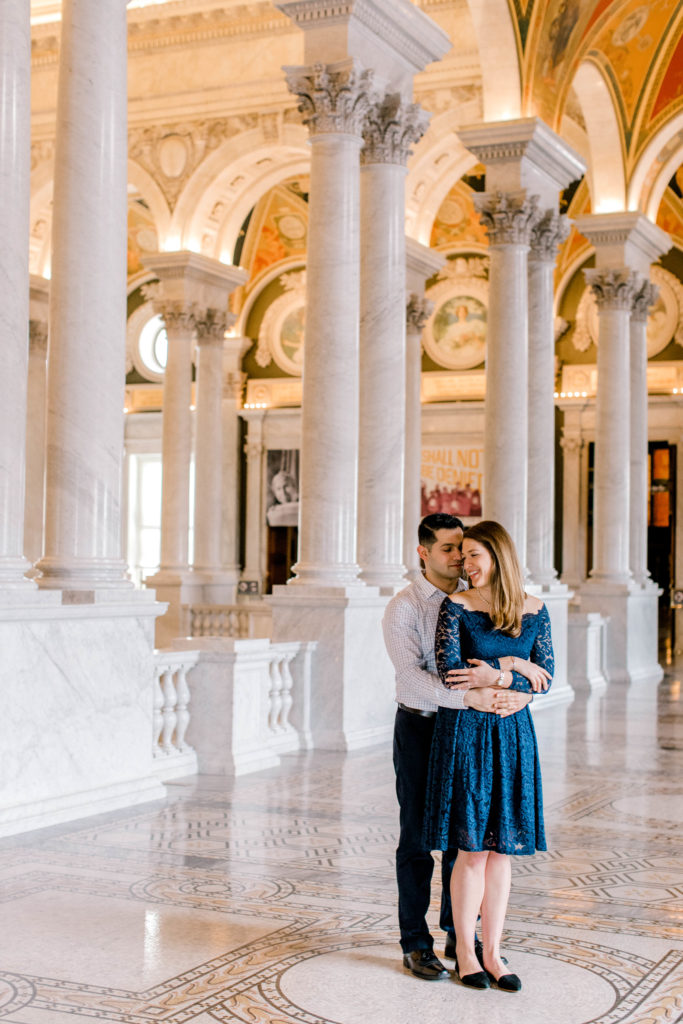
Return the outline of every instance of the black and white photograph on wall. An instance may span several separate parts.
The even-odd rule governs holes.
[[[269,450],[267,454],[267,483],[266,516],[268,525],[272,527],[281,526],[298,526],[299,490],[299,449]]]

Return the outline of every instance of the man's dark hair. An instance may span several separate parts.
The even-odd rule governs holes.
[[[452,515],[444,513],[433,513],[424,517],[419,524],[418,529],[418,541],[421,546],[431,549],[436,540],[436,531],[444,529],[453,530],[459,528],[465,530],[462,521],[458,518]]]

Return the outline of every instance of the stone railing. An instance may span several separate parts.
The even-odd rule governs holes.
[[[192,698],[192,716],[187,729],[187,736],[196,752],[198,771],[204,774],[230,775],[250,772],[277,765],[282,754],[312,746],[310,720],[311,698],[311,662],[316,644],[311,642],[272,643],[266,638],[238,639],[205,636],[175,640],[173,652],[159,652],[165,656],[173,653],[180,659],[188,654],[193,657],[192,667],[185,661]],[[163,726],[160,734],[163,751]]]
[[[152,747],[154,760],[153,771],[160,778],[166,780],[195,773],[197,769],[197,754],[187,742],[186,737],[191,717],[189,708],[191,693],[186,674],[197,664],[199,656],[197,651],[177,651],[162,650],[154,652],[153,727]]]
[[[235,639],[269,638],[271,631],[272,614],[270,607],[264,603],[256,603],[250,604],[220,605],[204,604],[182,605],[182,635],[189,637],[223,637]]]

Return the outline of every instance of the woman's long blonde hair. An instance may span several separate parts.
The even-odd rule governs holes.
[[[500,523],[493,521],[483,521],[466,529],[463,540],[468,539],[480,543],[487,549],[493,560],[493,568],[489,582],[492,594],[490,616],[495,628],[515,637],[520,635],[525,596],[522,571],[514,544],[509,534]]]

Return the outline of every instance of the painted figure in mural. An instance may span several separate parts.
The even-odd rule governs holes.
[[[580,15],[580,7],[579,0],[561,0],[557,14],[550,24],[549,33],[550,50],[546,72],[552,74],[558,66],[564,59],[566,50],[572,33]]]
[[[434,640],[439,609],[446,595],[466,590],[467,584],[461,577],[462,561],[460,547],[463,533],[462,522],[451,515],[437,514],[426,516],[418,527],[418,550],[425,572],[388,603],[383,622],[385,644],[395,669],[397,710],[394,731],[394,763],[400,814],[400,831],[396,857],[399,924],[404,966],[423,981],[445,979],[450,975],[433,951],[433,938],[426,923],[434,861],[422,838],[428,763],[437,707],[469,708],[492,720],[514,714],[527,706],[530,695],[484,685],[482,677],[487,674],[492,685],[499,673],[484,665],[472,668],[472,678],[477,681],[469,692],[443,687],[436,671]],[[440,924],[447,935],[445,957],[456,955],[450,899],[450,877],[456,849],[449,849],[442,855],[442,900]]]
[[[484,714],[470,708],[439,707],[435,721],[426,789],[424,847],[445,851],[458,850],[451,878],[451,895],[456,943],[456,970],[463,984],[475,988],[521,989],[521,980],[507,969],[499,951],[511,879],[510,855],[529,855],[546,848],[539,760],[533,723],[528,708],[508,718]],[[543,693],[550,685],[554,667],[549,615],[544,604],[537,598],[525,594],[520,564],[511,537],[500,524],[485,520],[465,532],[462,548],[470,589],[452,593],[441,602],[436,631],[436,665],[443,684],[472,692],[471,688],[489,684],[492,675],[500,688]],[[473,936],[480,913],[483,951],[478,955]]]

